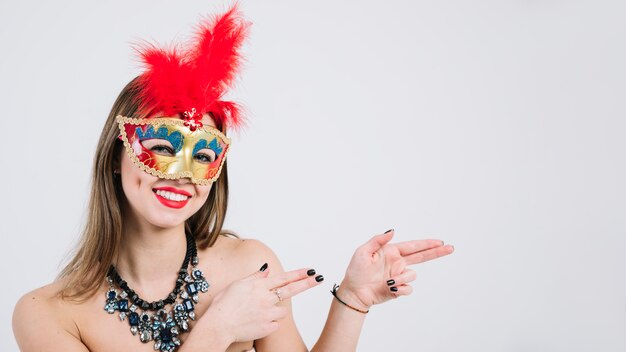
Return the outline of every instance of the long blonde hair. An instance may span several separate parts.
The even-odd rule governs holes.
[[[64,284],[59,293],[64,299],[83,300],[93,296],[103,283],[109,267],[117,254],[122,237],[123,221],[121,206],[124,197],[119,177],[114,176],[114,170],[118,168],[123,147],[122,142],[118,140],[119,131],[115,119],[117,115],[139,118],[144,117],[137,108],[142,104],[138,97],[141,90],[136,78],[126,85],[117,98],[105,123],[97,146],[93,165],[90,197],[86,222],[80,241],[72,258],[59,274],[59,279],[64,279]],[[186,221],[184,230],[194,235],[199,249],[213,245],[222,230],[227,208],[228,194],[227,165],[225,161],[220,176],[213,185],[207,200],[200,210]],[[216,127],[224,132],[224,125]]]

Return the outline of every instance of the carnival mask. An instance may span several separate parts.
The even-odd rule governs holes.
[[[219,176],[231,141],[219,130],[211,126],[189,127],[184,119],[172,118],[158,118],[140,119],[117,116],[117,120],[120,132],[120,137],[123,142],[128,155],[135,165],[151,175],[166,179],[190,178],[193,183],[203,185],[208,185],[215,181]]]

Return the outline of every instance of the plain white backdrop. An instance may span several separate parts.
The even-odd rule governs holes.
[[[307,345],[312,346],[321,330],[332,297],[329,292],[334,281],[340,281],[354,248],[373,235],[395,227],[398,240],[440,238],[456,246],[454,255],[418,266],[414,295],[372,308],[363,331],[359,351],[618,352],[626,351],[626,119],[626,4],[622,1],[509,0],[441,1],[247,1],[240,6],[253,25],[245,50],[248,63],[231,98],[244,103],[248,112],[249,125],[235,135],[229,165],[232,196],[226,227],[270,245],[288,269],[311,266],[326,277],[325,284],[294,299],[295,318]],[[50,1],[0,1],[0,90],[3,160],[0,174],[4,201],[0,205],[1,256],[0,351],[17,351],[11,330],[12,306],[22,294],[52,281],[82,228],[95,144],[107,114],[121,87],[141,71],[129,44],[145,38],[162,44],[186,39],[200,16],[226,9],[228,1]]]

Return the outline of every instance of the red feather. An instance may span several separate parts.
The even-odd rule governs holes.
[[[169,116],[196,110],[200,119],[203,113],[212,113],[218,125],[238,126],[242,123],[241,110],[236,103],[221,100],[225,93],[231,87],[240,68],[242,59],[239,50],[247,35],[249,24],[242,19],[235,5],[226,13],[204,21],[198,26],[197,34],[189,48],[183,50],[159,48],[153,45],[144,45],[137,50],[147,70],[140,76],[142,110],[150,114],[159,113]]]

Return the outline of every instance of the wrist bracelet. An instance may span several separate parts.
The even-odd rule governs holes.
[[[340,285],[334,284],[333,289],[330,291],[333,296],[341,303],[351,309],[361,313],[366,314],[370,311],[368,309],[367,311],[359,309],[348,304],[342,300],[337,296],[337,291]]]

